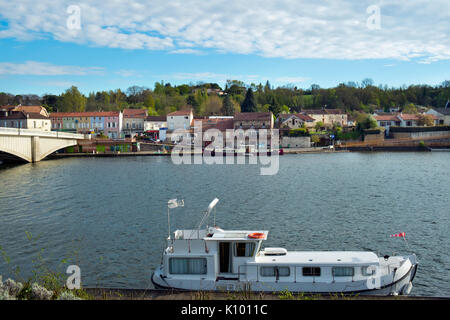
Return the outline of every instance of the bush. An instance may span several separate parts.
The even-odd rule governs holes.
[[[50,291],[45,288],[41,286],[36,283],[33,283],[31,286],[31,295],[32,299],[39,300],[51,300],[53,295],[53,291]]]
[[[288,136],[293,137],[305,136],[309,136],[310,135],[308,129],[304,128],[300,128],[296,129],[293,129],[289,130]]]
[[[57,300],[83,300],[72,293],[73,292],[67,291],[63,291],[57,298]]]

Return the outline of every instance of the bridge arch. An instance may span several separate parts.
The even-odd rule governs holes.
[[[47,150],[41,155],[39,160],[41,160],[45,158],[58,150],[68,147],[77,145],[77,140],[72,141],[68,140],[70,141],[66,141],[60,145],[55,147],[53,147]]]
[[[32,162],[32,161],[31,157],[20,152],[6,148],[0,146],[0,160],[5,161],[18,159],[20,161],[28,162]]]

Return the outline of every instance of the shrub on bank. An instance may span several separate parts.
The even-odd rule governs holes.
[[[4,283],[2,280],[2,276],[0,274],[0,300],[54,300],[52,299],[61,300],[84,300],[78,295],[81,295],[86,298],[89,298],[85,292],[80,290],[70,291],[64,288],[60,289],[60,293],[56,296],[55,292],[44,287],[35,282],[34,283],[28,282],[24,284],[15,281],[11,279],[7,279]]]

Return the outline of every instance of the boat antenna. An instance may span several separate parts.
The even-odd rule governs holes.
[[[205,221],[209,216],[211,212],[215,207],[219,200],[220,199],[216,198],[209,204],[208,208],[204,212],[204,214],[198,226],[197,230],[198,232]],[[215,222],[215,210],[214,212],[214,224]],[[194,231],[195,230],[191,231],[194,232]]]

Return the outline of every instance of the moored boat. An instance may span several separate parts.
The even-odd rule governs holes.
[[[378,257],[375,253],[366,251],[289,251],[283,248],[264,248],[263,243],[268,237],[268,230],[225,230],[215,227],[202,226],[219,200],[215,198],[208,207],[197,229],[176,230],[171,236],[169,227],[169,235],[166,248],[163,252],[161,265],[154,271],[151,278],[154,285],[159,288],[189,290],[232,291],[247,290],[259,292],[289,291],[296,292],[328,294],[336,293],[380,295],[406,295],[410,293],[418,262],[415,254],[407,255]]]

